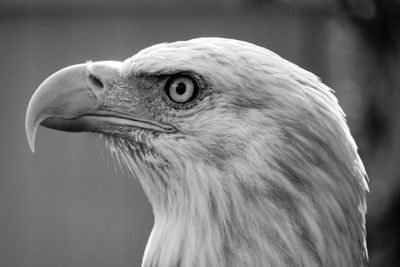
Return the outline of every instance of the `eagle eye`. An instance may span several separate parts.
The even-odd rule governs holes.
[[[193,78],[189,76],[183,75],[179,75],[171,78],[167,81],[165,88],[165,92],[168,97],[173,103],[180,104],[185,104],[193,100],[198,96],[199,90],[197,85]]]

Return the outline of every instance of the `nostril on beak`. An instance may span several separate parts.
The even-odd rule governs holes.
[[[102,82],[99,78],[92,74],[90,74],[88,78],[89,82],[91,86],[98,90],[100,90],[104,88],[104,84]]]

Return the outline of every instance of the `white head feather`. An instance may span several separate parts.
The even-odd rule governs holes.
[[[125,166],[140,182],[153,207],[155,224],[142,261],[144,267],[201,266],[365,266],[367,259],[365,240],[365,196],[368,189],[364,167],[357,153],[357,148],[344,119],[344,114],[331,90],[315,76],[264,48],[241,41],[218,38],[200,38],[182,42],[159,44],[143,50],[123,63],[106,61],[74,65],[58,71],[45,80],[35,92],[28,106],[25,129],[32,149],[38,124],[59,130],[100,132],[118,163]],[[183,77],[192,83],[193,98],[183,104],[171,99],[168,83],[177,77]]]
[[[122,75],[126,78],[138,76],[165,75],[183,72],[199,75],[206,80],[208,94],[192,108],[175,112],[170,122],[181,130],[179,135],[147,140],[148,153],[136,153],[135,146],[123,139],[106,139],[118,156],[139,179],[153,206],[155,217],[155,224],[145,254],[143,266],[359,266],[366,264],[367,254],[365,244],[365,194],[367,190],[366,175],[354,141],[345,122],[344,115],[330,89],[315,76],[264,48],[241,41],[218,38],[200,38],[182,42],[158,44],[143,50],[123,63]]]

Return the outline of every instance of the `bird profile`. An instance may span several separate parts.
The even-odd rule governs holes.
[[[353,266],[366,266],[367,260],[365,225],[367,177],[342,111],[331,89],[322,83],[318,77],[262,47],[242,41],[220,38],[198,38],[192,40],[158,44],[147,48],[122,62],[114,61],[89,62],[68,67],[53,74],[42,83],[32,97],[27,109],[26,126],[27,139],[33,151],[36,132],[39,125],[64,131],[93,132],[101,136],[116,162],[126,168],[139,181],[153,208],[154,224],[143,258],[142,267],[203,266]]]

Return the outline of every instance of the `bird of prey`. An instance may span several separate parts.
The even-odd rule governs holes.
[[[92,132],[102,137],[116,162],[127,168],[140,183],[152,206],[154,214],[154,226],[145,250],[142,267],[199,266],[252,266],[365,266],[367,261],[365,225],[367,177],[355,143],[344,118],[344,114],[331,90],[314,75],[264,48],[247,42],[221,38],[198,38],[192,40],[157,44],[143,50],[122,62],[114,61],[89,62],[64,68],[49,76],[34,93],[27,108],[26,123],[27,139],[33,152],[36,131],[39,125],[63,131]]]

